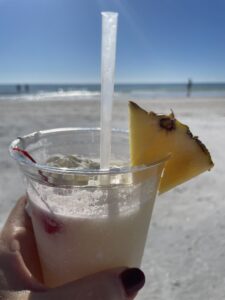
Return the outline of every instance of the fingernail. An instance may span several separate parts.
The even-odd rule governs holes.
[[[128,297],[130,297],[134,295],[144,286],[145,282],[145,276],[143,272],[140,269],[136,268],[130,268],[128,269],[127,269],[120,274],[120,278],[122,282],[124,288]]]

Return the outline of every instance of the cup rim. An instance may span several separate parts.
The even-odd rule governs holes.
[[[119,174],[134,173],[146,170],[157,166],[166,162],[170,158],[171,154],[169,153],[163,158],[153,162],[149,164],[145,164],[136,166],[126,166],[117,168],[101,169],[90,169],[86,168],[82,169],[72,168],[59,167],[55,167],[43,164],[35,163],[30,160],[26,158],[17,151],[12,149],[15,148],[23,141],[27,139],[35,143],[41,137],[47,136],[47,135],[65,132],[91,131],[95,132],[96,131],[100,132],[101,128],[99,127],[67,127],[63,128],[56,128],[45,130],[36,131],[18,138],[12,141],[9,147],[9,152],[11,157],[18,162],[18,164],[24,167],[28,167],[34,170],[39,171],[58,174],[77,175],[114,175]],[[120,133],[128,135],[129,131],[125,129],[112,128],[112,132],[116,133]]]

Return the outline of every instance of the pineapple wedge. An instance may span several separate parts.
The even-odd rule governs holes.
[[[213,163],[209,152],[205,146],[197,137],[193,136],[188,126],[185,125],[176,120],[173,112],[169,115],[158,115],[153,112],[147,112],[133,102],[129,102],[130,128],[130,138],[131,160],[132,166],[147,164],[163,159],[166,155],[171,154],[170,159],[167,161],[163,175],[160,182],[159,193],[163,193],[188,180],[213,167]]]

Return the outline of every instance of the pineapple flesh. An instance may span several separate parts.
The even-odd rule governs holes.
[[[205,146],[197,137],[193,136],[188,126],[185,125],[176,120],[173,112],[168,115],[159,115],[153,112],[148,112],[143,109],[133,102],[129,102],[130,130],[130,140],[131,162],[132,166],[147,164],[151,164],[152,162],[161,160],[170,154],[170,157],[166,163],[164,172],[160,182],[159,193],[163,193],[188,180],[213,167],[213,163],[209,152]]]

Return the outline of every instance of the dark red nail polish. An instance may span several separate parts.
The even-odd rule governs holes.
[[[135,295],[144,285],[145,283],[145,276],[143,272],[140,269],[136,268],[131,268],[127,269],[120,274],[120,278],[122,282],[124,288],[128,297]]]

